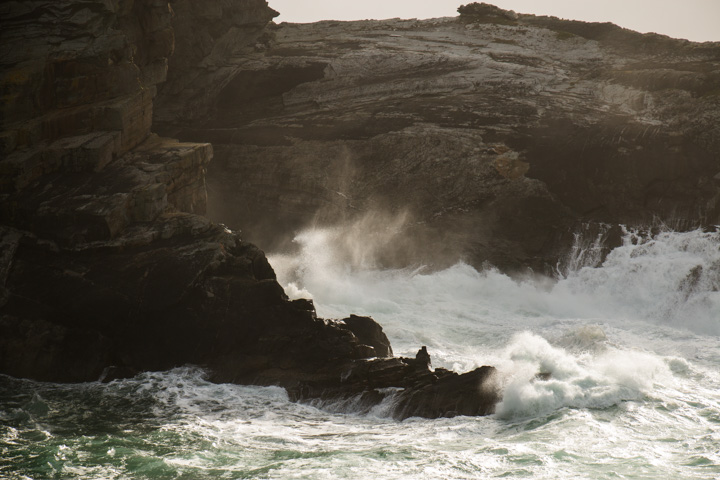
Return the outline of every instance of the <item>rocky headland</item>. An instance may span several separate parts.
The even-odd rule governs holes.
[[[270,249],[283,244],[308,222],[333,225],[377,214],[402,217],[403,241],[388,245],[383,252],[386,263],[450,262],[463,258],[478,266],[487,261],[505,270],[553,268],[569,247],[578,225],[638,223],[657,218],[686,228],[720,223],[719,180],[720,45],[694,43],[627,31],[617,27],[519,15],[483,5],[468,5],[459,18],[276,25],[265,0],[65,0],[23,0],[0,4],[0,373],[57,382],[105,381],[189,363],[207,366],[214,381],[284,386],[294,400],[352,401],[357,409],[392,401],[396,418],[490,414],[500,394],[492,366],[461,374],[432,368],[424,348],[413,358],[394,357],[388,340],[374,319],[352,316],[339,320],[319,319],[310,300],[288,300],[263,252],[247,240]]]
[[[211,141],[216,152],[206,177],[211,191],[208,214],[269,248],[284,244],[305,224],[335,225],[378,212],[404,218],[404,241],[389,245],[383,258],[390,264],[422,263],[444,265],[460,258],[480,268],[486,261],[504,270],[553,271],[581,227],[594,237],[601,225],[642,225],[663,222],[675,228],[693,228],[720,223],[719,185],[720,181],[720,43],[699,44],[654,34],[640,34],[609,24],[593,24],[520,14],[472,3],[456,18],[269,25],[250,51],[219,57],[212,52],[198,67],[183,70],[177,78],[198,78],[208,89],[163,87],[155,114],[156,129],[186,141]]]

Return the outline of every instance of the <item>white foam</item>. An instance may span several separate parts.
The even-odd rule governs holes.
[[[505,381],[504,400],[498,407],[498,415],[503,418],[530,416],[563,408],[606,408],[646,397],[658,384],[671,385],[674,377],[687,377],[694,367],[680,355],[694,344],[714,343],[713,339],[697,335],[720,335],[720,234],[703,232],[663,232],[652,238],[626,231],[624,244],[612,252],[600,267],[582,266],[576,251],[575,269],[559,280],[537,277],[511,278],[491,268],[480,272],[461,262],[443,271],[405,270],[374,270],[367,254],[354,257],[335,253],[336,231],[310,230],[297,237],[300,255],[270,257],[282,284],[290,286],[290,292],[311,292],[320,316],[338,317],[353,313],[375,316],[388,334],[397,355],[414,355],[420,345],[428,345],[434,365],[464,371],[487,363],[499,367]],[[550,373],[548,381],[534,380],[536,373]],[[347,262],[347,258],[362,258],[360,263]],[[596,255],[585,256],[597,264]]]
[[[642,237],[636,232],[626,232],[623,246],[614,249],[599,268],[583,267],[559,282],[553,291],[556,296],[580,298],[584,309],[576,312],[581,315],[600,316],[606,318],[633,318],[709,334],[720,335],[720,258],[720,232],[708,232],[696,231],[679,233],[666,231],[652,237]]]
[[[291,297],[302,295],[314,297],[320,314],[331,317],[347,315],[348,311],[379,316],[396,316],[421,322],[429,313],[434,323],[457,329],[456,319],[491,322],[510,313],[529,318],[604,320],[616,322],[643,321],[706,334],[720,335],[720,232],[664,232],[652,238],[640,238],[637,233],[627,232],[624,245],[612,251],[600,267],[579,267],[558,281],[540,277],[513,279],[493,269],[480,272],[462,263],[438,272],[424,273],[423,269],[382,271],[366,267],[372,263],[366,254],[351,256],[338,253],[334,240],[341,236],[334,230],[309,230],[296,237],[301,252],[294,256],[271,256],[271,261]],[[347,258],[360,258],[360,263],[347,262]]]
[[[393,392],[367,413],[352,413],[353,403],[320,406],[292,403],[281,388],[211,384],[199,368],[182,368],[104,384],[56,385],[22,381],[24,395],[37,389],[52,401],[51,417],[64,419],[64,427],[47,434],[49,448],[69,445],[62,471],[63,478],[126,478],[146,474],[136,469],[154,466],[171,476],[194,478],[491,478],[513,476],[553,479],[632,477],[641,472],[648,478],[708,478],[720,472],[720,385],[718,337],[712,332],[719,244],[717,235],[694,232],[632,240],[632,235],[598,268],[586,268],[596,257],[577,251],[567,277],[560,280],[535,278],[513,279],[491,268],[480,272],[462,263],[442,271],[375,269],[370,255],[334,253],[339,233],[314,230],[299,238],[301,254],[270,259],[282,282],[293,295],[312,294],[322,317],[342,317],[352,312],[372,315],[383,325],[397,354],[414,355],[420,345],[427,345],[434,365],[464,371],[487,363],[498,367],[505,397],[493,417],[392,421]],[[98,421],[114,432],[114,418],[104,420],[107,407],[132,408],[131,422],[114,435],[101,428],[96,436],[78,419],[78,436],[62,436],[70,417],[98,410]],[[13,420],[12,411],[0,414],[12,426],[0,434],[10,452],[28,442],[36,452],[35,422]],[[681,284],[694,265],[702,265],[691,285]],[[355,249],[367,244],[355,231]],[[95,455],[85,464],[80,462],[80,454]],[[82,404],[100,394],[103,401]],[[32,440],[23,439],[25,431],[33,431]],[[74,400],[63,407],[60,397]]]
[[[543,338],[525,331],[515,336],[506,350],[500,365],[500,372],[505,378],[502,402],[497,405],[497,415],[502,418],[531,417],[551,412],[564,407],[579,408],[607,408],[629,400],[638,400],[651,390],[655,381],[672,382],[672,376],[668,367],[658,356],[642,352],[611,349],[596,355],[588,353],[573,355],[562,349],[553,346]],[[547,375],[547,379],[536,378],[538,372]]]

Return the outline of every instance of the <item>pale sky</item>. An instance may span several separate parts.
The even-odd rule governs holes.
[[[720,41],[720,0],[486,0],[487,2],[508,10],[539,15],[550,15],[568,19],[598,22],[611,22],[630,29],[642,32],[654,32],[695,41]],[[302,23],[324,20],[346,20],[399,18],[428,18],[457,15],[457,6],[472,2],[460,0],[268,0],[269,5],[282,14],[274,20],[279,23],[284,21]]]

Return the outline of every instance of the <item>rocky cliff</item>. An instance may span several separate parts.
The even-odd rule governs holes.
[[[617,224],[645,225],[662,221],[678,229],[720,224],[720,43],[699,44],[652,34],[643,35],[609,24],[592,24],[518,14],[482,4],[464,6],[458,18],[271,25],[254,47],[222,60],[208,55],[202,66],[208,73],[223,68],[222,78],[207,85],[209,94],[184,110],[165,108],[179,91],[160,92],[162,108],[156,113],[157,129],[186,140],[213,142],[216,156],[208,171],[210,218],[220,219],[269,247],[278,247],[308,223],[336,224],[378,213],[404,219],[405,241],[390,244],[383,255],[388,262],[444,264],[462,258],[478,266],[488,262],[505,269],[553,270],[569,247],[580,225]]]
[[[683,227],[718,224],[720,47],[633,33],[614,26],[519,15],[482,5],[466,6],[460,18],[268,25],[275,14],[263,0],[132,0],[26,0],[0,4],[0,373],[54,381],[105,380],[188,363],[207,365],[216,381],[283,385],[294,399],[323,398],[371,407],[392,394],[396,417],[490,413],[499,396],[491,366],[461,375],[428,367],[428,353],[421,349],[416,358],[394,358],[383,331],[372,319],[352,316],[339,322],[317,318],[311,301],[288,301],[262,251],[245,240],[249,237],[277,246],[308,222],[343,223],[379,215],[402,227],[406,240],[390,242],[381,254],[387,263],[450,262],[462,257],[478,265],[487,261],[506,269],[553,269],[582,222],[643,223],[655,218]],[[201,215],[208,211],[211,219],[244,229],[243,237]]]
[[[205,171],[213,153],[210,143],[183,143],[155,135],[152,121],[157,89],[173,66],[165,92],[165,115],[174,110],[190,117],[207,115],[205,100],[221,92],[238,74],[238,64],[229,59],[226,70],[212,63],[255,50],[263,40],[264,26],[274,14],[264,1],[65,0],[58,2],[30,0],[0,4],[2,23],[0,30],[0,150],[0,374],[68,382],[105,380],[191,363],[207,366],[216,381],[284,385],[294,399],[362,397],[361,405],[374,406],[387,395],[378,389],[391,386],[403,389],[396,397],[396,417],[489,414],[498,398],[491,366],[462,375],[428,367],[426,351],[419,359],[394,358],[387,337],[371,318],[351,316],[339,322],[317,318],[311,301],[289,301],[262,251],[231,231],[203,217],[207,203]]]

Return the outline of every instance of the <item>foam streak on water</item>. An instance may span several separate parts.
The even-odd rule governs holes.
[[[383,325],[397,354],[413,355],[420,345],[427,345],[435,365],[464,371],[486,363],[499,367],[505,394],[493,417],[393,421],[382,406],[363,416],[352,412],[352,401],[343,406],[292,404],[282,389],[210,384],[198,368],[177,369],[108,384],[54,385],[0,377],[0,478],[276,478],[403,478],[496,478],[571,479],[652,478],[707,479],[720,477],[720,237],[716,232],[661,233],[651,238],[627,231],[624,245],[614,250],[599,268],[578,267],[559,280],[537,278],[513,279],[491,269],[480,272],[462,263],[441,271],[373,269],[368,251],[359,256],[333,251],[338,231],[317,230],[299,236],[300,254],[270,258],[281,281],[292,296],[312,296],[321,316],[338,318],[351,312],[371,315]],[[347,264],[347,258],[363,258],[362,264]],[[550,374],[547,380],[535,379],[537,373]]]

